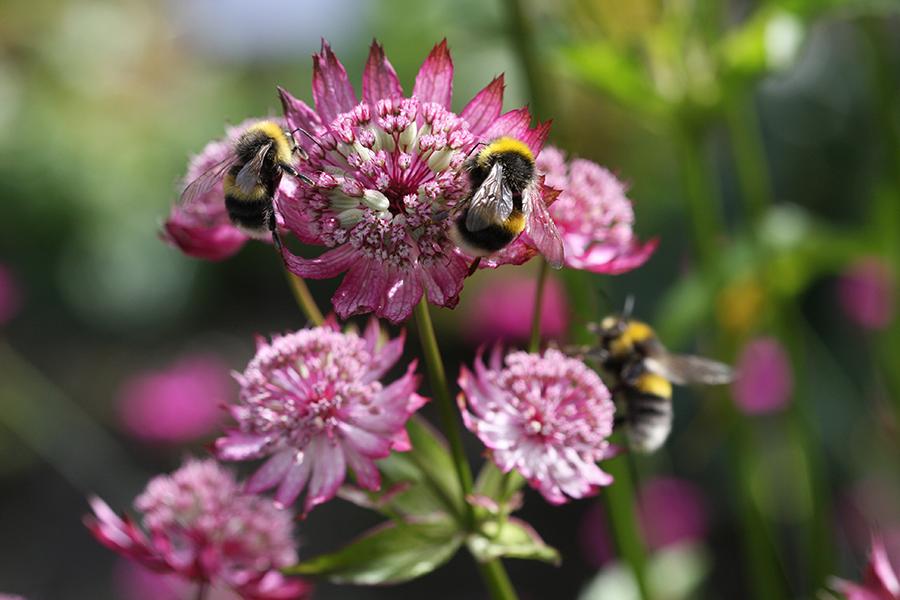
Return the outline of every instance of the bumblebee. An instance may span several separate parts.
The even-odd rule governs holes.
[[[469,176],[471,193],[456,212],[451,234],[454,243],[466,253],[476,258],[471,270],[476,268],[481,258],[500,251],[526,232],[553,268],[561,268],[564,256],[563,242],[541,196],[533,154],[526,143],[511,137],[500,137],[488,143],[473,157],[466,161],[465,166]]]
[[[649,325],[630,318],[627,306],[625,314],[608,316],[590,329],[598,336],[598,346],[589,350],[586,356],[596,359],[613,382],[613,394],[618,405],[624,409],[624,414],[616,419],[617,426],[624,426],[630,448],[636,452],[651,453],[660,448],[669,436],[673,423],[672,384],[682,385],[692,383],[715,385],[729,383],[733,378],[732,369],[723,363],[697,356],[673,354],[666,349]]]
[[[215,165],[186,186],[179,202],[184,205],[205,194],[222,180],[226,210],[234,225],[251,237],[262,238],[270,234],[277,249],[281,251],[281,242],[278,234],[273,199],[284,172],[312,184],[307,177],[297,172],[294,166],[295,157],[306,158],[305,153],[293,138],[293,132],[287,132],[273,121],[262,121],[249,126],[235,141],[231,155]]]

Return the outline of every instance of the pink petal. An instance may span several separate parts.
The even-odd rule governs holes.
[[[311,470],[311,462],[317,458],[311,455],[312,447],[312,443],[299,464],[295,462],[282,481],[274,497],[276,504],[282,507],[286,507],[292,505],[306,484]]]
[[[380,474],[373,460],[363,456],[354,450],[352,446],[346,445],[344,451],[348,466],[352,469],[357,483],[360,487],[374,491],[379,489],[381,483]]]
[[[269,440],[267,437],[258,435],[233,431],[227,433],[226,437],[222,437],[216,440],[215,445],[215,452],[218,458],[222,460],[229,460],[240,461],[259,457]]]
[[[189,256],[212,261],[218,261],[226,259],[237,253],[249,238],[231,224],[225,224],[208,227],[191,225],[173,216],[166,221],[159,235],[164,241],[180,250]]]
[[[434,47],[426,59],[417,75],[412,96],[416,97],[423,102],[435,102],[449,110],[451,106],[453,70],[453,65],[446,39],[445,39]]]
[[[390,448],[390,440],[380,433],[374,433],[366,428],[371,425],[367,423],[362,426],[357,426],[349,422],[344,422],[338,426],[342,436],[345,445],[350,445],[358,452],[364,456],[371,458],[383,458],[389,454]],[[390,411],[383,411],[383,413],[388,414],[392,417],[396,417],[396,413],[390,413]],[[401,425],[405,418],[400,421]]]
[[[608,253],[602,251],[602,245],[590,249],[584,256],[570,255],[567,247],[566,262],[570,268],[581,269],[600,274],[621,274],[632,270],[644,264],[654,252],[658,246],[659,240],[655,238],[643,244],[636,241],[628,248],[614,251],[614,256],[610,257]]]
[[[459,115],[468,122],[470,131],[478,138],[498,117],[502,108],[503,96],[505,86],[504,75],[501,74],[493,80],[472,99]]]
[[[353,89],[350,83],[345,69],[335,56],[328,43],[323,39],[320,53],[313,56],[313,95],[316,107],[316,111],[327,124],[333,121],[337,115],[350,110],[358,103]]]
[[[536,127],[527,131],[520,139],[529,146],[534,156],[538,155],[543,147],[550,130],[552,122],[548,120],[540,124]]]
[[[352,253],[348,263],[349,269],[335,293],[332,299],[334,310],[341,319],[346,319],[357,314],[379,311],[387,282],[382,265],[375,264],[370,260],[363,259]]]
[[[320,119],[316,112],[303,101],[296,98],[282,87],[278,86],[277,88],[282,104],[287,127],[291,131],[295,129],[300,128],[311,134],[315,134],[317,130],[321,125]],[[302,136],[297,136],[298,142]]]
[[[394,98],[403,96],[403,91],[395,70],[385,56],[383,48],[377,41],[373,41],[370,49],[370,53],[364,70],[362,87],[363,91],[363,98],[373,110],[379,100]]]
[[[307,259],[294,255],[289,251],[285,249],[283,256],[289,270],[301,277],[315,279],[322,279],[334,277],[351,268],[354,263],[358,264],[359,256],[353,247],[349,244],[345,244],[336,248],[327,251],[315,259]]]
[[[422,282],[425,288],[429,302],[438,306],[449,308],[455,307],[459,300],[459,295],[462,289],[464,280],[468,272],[468,264],[465,258],[454,252],[447,257],[447,263],[438,262],[430,265],[422,265],[421,272]]]
[[[523,108],[512,110],[502,115],[486,130],[482,136],[484,140],[491,140],[503,136],[507,136],[522,140],[528,134],[531,120],[531,116],[527,106]]]
[[[381,337],[381,327],[377,318],[373,316],[369,320],[362,336],[366,343],[366,351],[375,358],[376,353],[376,349]],[[379,377],[375,377],[376,380]]]
[[[319,439],[314,457],[315,463],[312,476],[304,506],[304,514],[308,513],[311,509],[333,497],[336,493],[340,485],[344,481],[346,473],[346,465],[345,458],[342,448],[337,444],[329,440]]]
[[[870,569],[883,589],[895,597],[900,597],[900,583],[891,565],[884,545],[881,539],[875,538],[872,542],[871,556],[870,561]]]
[[[251,477],[245,484],[246,491],[250,493],[258,493],[267,490],[271,488],[284,479],[289,470],[295,463],[296,450],[288,449],[280,452],[269,458]]]
[[[370,366],[369,372],[361,379],[365,383],[379,379],[397,362],[402,355],[405,342],[405,330],[400,332],[399,336],[391,340],[381,348],[373,352],[373,360]]]
[[[386,319],[395,324],[401,323],[407,320],[422,296],[423,291],[421,283],[412,269],[400,270],[395,268],[390,279],[383,289],[386,295],[380,300],[381,305],[376,312],[377,315]]]

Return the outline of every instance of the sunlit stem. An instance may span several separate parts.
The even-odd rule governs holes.
[[[532,318],[530,339],[529,346],[529,352],[533,353],[538,352],[540,348],[542,311],[544,290],[548,273],[548,266],[547,261],[542,258],[540,262],[534,301],[534,310]]]
[[[292,292],[297,303],[304,315],[310,323],[316,326],[320,326],[324,322],[324,318],[304,280],[292,272],[286,269],[285,272]]]
[[[463,447],[457,410],[451,397],[443,361],[437,341],[426,298],[423,297],[415,309],[415,317],[431,389],[443,426],[443,431],[448,440],[457,476],[463,496],[465,527],[471,531],[475,525],[474,511],[468,500],[473,488],[472,474]],[[478,562],[479,569],[494,600],[516,600],[517,597],[504,568],[500,560],[494,559],[484,563]]]

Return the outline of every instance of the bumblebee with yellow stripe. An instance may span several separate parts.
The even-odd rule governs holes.
[[[277,123],[270,121],[260,121],[249,126],[236,140],[230,155],[206,171],[184,189],[179,202],[183,205],[188,204],[209,191],[220,181],[222,182],[226,209],[233,224],[252,238],[264,238],[270,234],[277,249],[281,250],[281,242],[278,235],[273,200],[284,172],[312,184],[308,178],[298,172],[294,166],[295,157],[305,158],[305,153],[296,143],[291,132],[287,132]]]
[[[614,399],[624,413],[616,419],[616,424],[624,427],[630,448],[635,452],[652,453],[662,446],[670,434],[673,420],[672,395],[672,384],[698,383],[712,385],[729,383],[733,378],[732,369],[723,363],[697,356],[670,353],[660,341],[651,327],[645,323],[630,318],[630,306],[626,306],[625,314],[606,316],[600,324],[590,326],[598,338],[597,346],[587,350],[587,357],[596,359],[608,376],[612,379]]]
[[[562,240],[542,198],[536,173],[534,157],[528,145],[513,137],[500,137],[488,143],[473,157],[466,161],[465,167],[469,175],[471,192],[468,198],[459,205],[451,232],[452,238],[458,247],[475,258],[471,271],[476,268],[481,257],[489,256],[503,249],[525,232],[553,268],[561,268],[564,256]]]

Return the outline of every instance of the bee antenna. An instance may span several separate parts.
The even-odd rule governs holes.
[[[623,309],[622,317],[626,320],[630,318],[633,311],[635,300],[633,295],[629,294],[626,298],[625,303]]]
[[[467,158],[471,156],[473,152],[480,147],[483,147],[488,145],[488,143],[483,141],[479,142],[477,142],[472,148],[467,155]]]
[[[308,138],[317,145],[320,145],[318,139],[302,127],[298,127],[293,130],[289,132],[289,133],[292,138],[296,132],[300,132]]]

